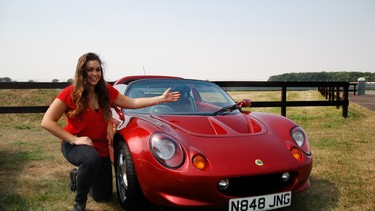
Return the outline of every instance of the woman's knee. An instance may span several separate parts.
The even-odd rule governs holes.
[[[85,157],[85,158],[81,164],[80,167],[84,167],[92,169],[96,169],[99,170],[101,168],[102,162],[101,158],[96,151],[85,154],[87,155]]]

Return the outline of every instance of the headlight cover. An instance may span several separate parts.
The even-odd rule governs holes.
[[[311,153],[309,142],[306,134],[302,128],[298,126],[291,128],[290,134],[292,138],[296,143],[303,151],[305,153],[308,155],[312,154]]]
[[[156,158],[156,160],[164,166],[172,169],[180,167],[182,165],[185,158],[184,153],[181,146],[174,138],[167,134],[159,132],[153,134],[150,138],[150,148],[154,157]]]

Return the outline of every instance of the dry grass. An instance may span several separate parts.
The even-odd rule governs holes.
[[[74,194],[69,191],[69,183],[68,179],[69,171],[73,166],[64,159],[60,151],[60,141],[44,130],[40,128],[39,124],[43,114],[2,114],[1,116],[0,139],[1,137],[0,148],[0,210],[71,210],[74,199]],[[115,198],[112,203],[106,204],[100,204],[89,201],[87,206],[93,210],[120,210]]]
[[[375,132],[373,128],[375,124],[375,114],[352,103],[349,108],[349,118],[341,118],[341,110],[331,107],[311,107],[287,108],[287,116],[302,126],[309,135],[314,158],[314,163],[311,178],[312,187],[307,191],[294,195],[291,207],[284,210],[375,210],[375,145],[374,140]],[[69,191],[68,173],[72,167],[62,156],[60,150],[60,141],[40,128],[39,124],[43,114],[0,114],[0,210],[71,210],[74,194]],[[41,97],[33,96],[42,93],[28,90],[22,90],[22,98],[14,97],[21,93],[17,90],[8,90],[6,96],[0,89],[1,105],[45,105],[52,101],[57,91],[43,92]],[[250,98],[254,101],[271,101],[280,99],[280,92],[230,92],[234,99]],[[300,91],[288,93],[288,100],[308,100],[323,99],[317,91]],[[121,210],[114,196],[112,202],[100,204],[93,202],[90,198],[87,206],[89,210]],[[280,114],[280,108],[249,108],[253,111],[265,111]],[[33,99],[43,99],[39,102],[35,103]]]

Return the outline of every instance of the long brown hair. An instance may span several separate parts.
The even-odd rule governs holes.
[[[76,109],[68,112],[68,116],[71,118],[78,117],[86,110],[89,105],[89,97],[91,93],[90,85],[87,80],[87,75],[86,66],[87,62],[95,60],[98,61],[101,67],[101,77],[99,81],[95,86],[94,91],[96,95],[97,93],[98,98],[99,106],[103,111],[103,116],[105,120],[109,121],[111,117],[110,104],[109,97],[107,91],[107,84],[104,79],[103,68],[102,62],[98,55],[90,52],[83,55],[79,58],[76,69],[75,76],[73,83],[73,88],[72,99],[76,106]]]

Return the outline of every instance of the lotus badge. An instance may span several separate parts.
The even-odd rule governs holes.
[[[259,159],[256,159],[255,162],[255,164],[259,166],[263,166],[263,161]]]

